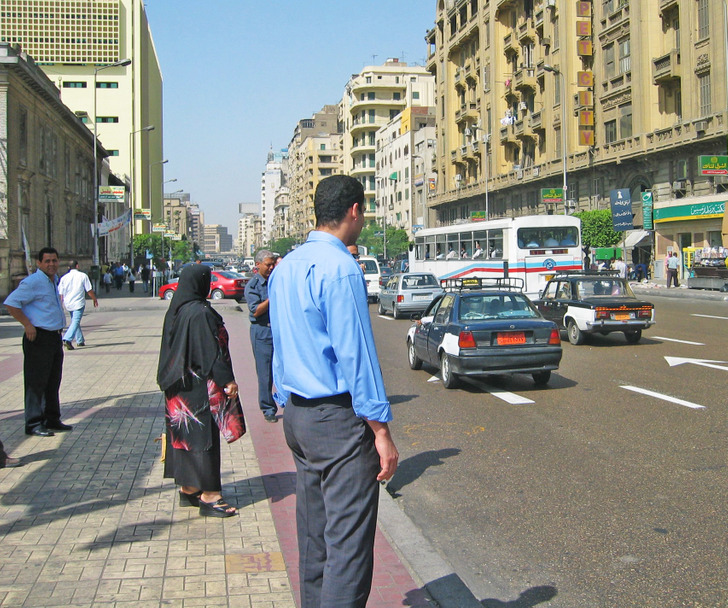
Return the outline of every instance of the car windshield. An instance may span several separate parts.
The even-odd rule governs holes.
[[[538,318],[539,314],[526,297],[521,294],[476,294],[461,297],[459,316],[460,320],[470,321],[475,320],[511,319]]]
[[[577,280],[576,285],[577,292],[576,297],[582,299],[597,296],[625,296],[635,298],[634,294],[626,281],[619,278],[609,278],[596,280],[592,279]]]
[[[434,275],[404,275],[402,278],[402,289],[408,290],[413,289],[426,288],[439,287],[438,283]]]
[[[376,274],[378,271],[377,263],[373,260],[361,260],[360,258],[359,263],[364,265],[364,274]]]

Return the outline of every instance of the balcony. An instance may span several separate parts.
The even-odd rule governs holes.
[[[679,4],[679,0],[660,0],[659,7],[660,17],[666,12],[672,9],[677,9]]]
[[[532,113],[529,117],[529,125],[531,129],[535,131],[543,129],[542,122],[542,114],[540,110]]]
[[[673,80],[681,78],[680,54],[678,49],[672,49],[668,54],[653,59],[652,74],[654,84],[661,84]]]
[[[534,67],[523,67],[516,72],[514,80],[515,88],[518,89],[522,89],[529,88],[536,91],[536,71]]]
[[[504,37],[504,53],[507,54],[511,53],[518,54],[518,49],[517,44],[513,35],[510,33]]]

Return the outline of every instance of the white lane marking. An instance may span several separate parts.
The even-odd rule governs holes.
[[[728,371],[728,368],[717,364],[726,363],[725,361],[710,360],[689,358],[673,357],[667,357],[666,355],[665,359],[669,365],[671,367],[687,363],[703,366],[724,371]]]
[[[635,392],[643,394],[693,409],[705,409],[705,406],[697,404],[677,398],[634,386],[622,386],[620,387]]]
[[[691,316],[701,317],[706,318],[719,319],[724,320],[728,320],[728,317],[702,314],[693,313]]]
[[[659,336],[648,336],[652,339],[655,339],[665,341],[681,343],[691,345],[706,345],[703,343],[695,342],[683,340],[675,339]]]
[[[426,381],[430,383],[436,382],[439,382],[440,380],[439,376],[432,376]]]
[[[494,388],[484,386],[483,389],[494,396],[513,405],[522,405],[534,403],[534,401],[521,396],[514,393]]]

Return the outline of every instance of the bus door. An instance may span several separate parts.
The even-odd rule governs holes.
[[[524,291],[532,297],[537,297],[544,288],[549,280],[556,272],[556,262],[553,258],[546,254],[532,251],[530,255],[527,254],[524,259],[525,267],[525,284]]]

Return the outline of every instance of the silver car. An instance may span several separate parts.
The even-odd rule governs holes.
[[[384,287],[380,290],[378,311],[380,315],[390,311],[395,319],[414,313],[423,312],[434,298],[440,295],[443,291],[437,278],[432,273],[422,272],[412,272],[410,273],[398,273],[391,276]]]

